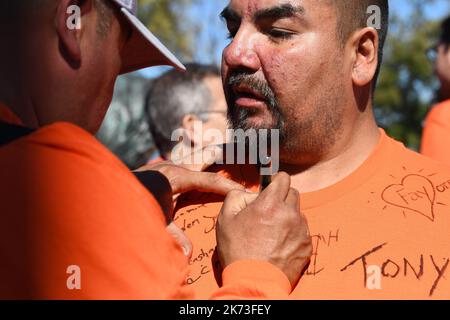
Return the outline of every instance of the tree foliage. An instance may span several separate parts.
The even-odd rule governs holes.
[[[139,3],[139,17],[160,40],[170,49],[185,60],[190,60],[193,56],[193,40],[195,35],[196,23],[189,16],[189,11],[192,5],[199,0],[141,0]]]
[[[426,6],[430,4],[435,0],[411,0],[412,14],[405,18],[401,18],[397,15],[392,16],[389,36],[387,40],[382,70],[375,97],[375,112],[379,122],[386,130],[388,134],[403,142],[410,148],[418,149],[422,130],[422,122],[433,101],[436,82],[433,73],[433,63],[427,59],[426,50],[435,43],[439,29],[439,22],[427,20],[424,14]]]

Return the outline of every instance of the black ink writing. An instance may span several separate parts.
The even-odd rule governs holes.
[[[380,250],[385,246],[388,244],[386,243],[379,245],[370,250],[358,257],[352,261],[350,263],[340,270],[342,272],[346,270],[351,266],[355,264],[359,261],[361,261],[363,266],[364,282],[364,287],[366,287],[367,279],[367,262],[366,258],[370,255]]]
[[[326,246],[330,247],[333,243],[337,243],[339,240],[339,229],[335,231],[329,231],[328,235],[317,234],[311,236],[313,243],[313,250],[310,267],[308,269],[305,273],[305,275],[310,275],[315,276],[324,270],[324,267],[319,268],[318,265],[319,250],[320,244],[322,241]]]
[[[406,278],[407,274],[408,266],[414,273],[414,274],[419,281],[422,276],[423,276],[424,272],[424,258],[422,254],[420,257],[420,263],[419,272],[416,271],[416,270],[409,261],[405,258],[404,259],[404,275]]]
[[[209,226],[204,228],[204,233],[207,234],[215,230],[216,226],[217,217],[215,217],[203,216],[204,219],[208,220],[210,224]]]
[[[449,264],[450,260],[450,259],[447,259],[443,266],[441,267],[438,266],[435,261],[433,256],[431,254],[430,256],[431,260],[438,274],[438,275],[436,279],[434,282],[429,294],[431,296],[432,296],[437,287],[439,282],[444,275],[447,268]]]

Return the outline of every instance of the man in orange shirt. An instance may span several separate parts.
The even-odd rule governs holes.
[[[372,107],[372,100],[382,56],[382,50],[388,27],[388,0],[335,0],[331,1],[231,0],[222,14],[230,34],[230,44],[224,49],[222,69],[224,88],[228,103],[229,118],[235,129],[280,129],[280,168],[291,175],[292,185],[300,191],[300,207],[308,222],[313,240],[313,254],[311,262],[290,297],[296,299],[450,299],[450,171],[441,164],[409,150],[386,135],[375,123]],[[216,221],[223,221],[219,215],[224,197],[190,192],[179,199],[174,219],[193,242],[193,253],[189,263],[191,267],[188,281],[200,297],[208,297],[222,282],[220,275],[220,260],[214,256]],[[259,172],[253,165],[216,165],[210,169],[243,184],[248,188],[256,191],[259,187]],[[251,243],[242,240],[238,250],[245,252]],[[217,229],[217,238],[222,239],[221,231]]]
[[[425,121],[422,140],[421,149],[422,154],[446,164],[450,166],[450,76],[450,16],[442,23],[441,30],[441,35],[437,46],[431,50],[435,51],[436,55],[435,68],[435,72],[439,79],[441,85],[439,93],[439,97],[442,102],[432,108]]]
[[[158,64],[169,64],[183,70],[183,65],[135,18],[137,2],[133,0],[23,0],[0,2],[0,35],[3,45],[0,51],[0,246],[0,298],[67,299],[167,299],[195,298],[192,291],[186,284],[187,259],[175,239],[170,236],[165,227],[170,218],[170,211],[164,216],[156,195],[152,195],[125,166],[94,138],[111,100],[115,80],[119,74]],[[224,213],[223,234],[229,237],[217,245],[224,257],[224,285],[213,294],[215,298],[278,297],[287,296],[300,275],[299,269],[309,261],[309,238],[306,225],[297,208],[298,193],[290,187],[290,179],[285,173],[277,176],[267,191],[259,196],[244,191],[242,186],[216,174],[197,172],[167,162],[152,168],[165,175],[157,182],[166,185],[166,192],[160,196],[171,200],[171,195],[196,189],[224,195],[231,191]],[[256,245],[245,254],[231,252],[237,241],[229,235],[235,225],[245,226],[251,224],[245,202],[252,198],[253,214],[267,221],[292,225],[291,230],[281,230],[273,236],[273,241],[262,249]],[[252,240],[264,239],[257,231],[240,230],[237,234]],[[261,208],[268,205],[277,206],[277,216],[267,216]],[[277,260],[279,256],[297,261],[297,265],[287,266]],[[256,267],[260,272],[242,272],[241,264]],[[300,246],[305,248],[301,251],[295,250]]]

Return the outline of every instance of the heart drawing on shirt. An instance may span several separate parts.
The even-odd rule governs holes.
[[[387,187],[382,194],[382,199],[388,204],[417,213],[432,221],[435,219],[434,207],[436,198],[436,194],[434,184],[427,178],[423,176],[415,174],[412,174],[405,177],[400,184],[394,184]]]

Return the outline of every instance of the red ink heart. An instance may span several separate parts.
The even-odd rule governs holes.
[[[435,215],[434,214],[434,208],[436,195],[434,185],[429,179],[420,175],[412,174],[405,177],[400,184],[394,184],[387,187],[382,194],[382,199],[387,203],[394,206],[412,211],[421,215],[434,222]]]

